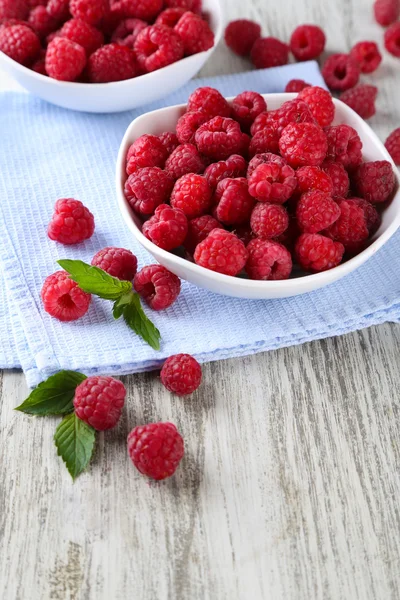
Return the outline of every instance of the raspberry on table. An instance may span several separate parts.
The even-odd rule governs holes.
[[[332,180],[329,174],[321,168],[312,166],[305,166],[298,169],[296,172],[297,183],[296,194],[300,195],[313,190],[318,190],[327,194],[333,195],[334,186],[333,185]]]
[[[376,0],[374,4],[374,13],[377,23],[385,27],[386,27],[397,21],[400,15],[400,4],[398,0]]]
[[[144,72],[151,72],[160,69],[181,59],[184,54],[184,48],[182,40],[178,34],[170,28],[157,25],[152,25],[140,32],[134,43],[134,49],[139,65]]]
[[[254,157],[257,155],[268,153],[275,153],[279,152],[279,136],[277,128],[277,123],[275,123],[270,127],[268,126],[263,129],[258,130],[253,136],[250,143],[249,150],[249,156]]]
[[[343,165],[339,162],[324,161],[321,166],[321,168],[330,178],[332,182],[333,187],[332,192],[332,196],[345,198],[348,195],[350,184],[349,176]]]
[[[78,44],[84,48],[88,57],[104,44],[104,37],[101,31],[100,31],[91,25],[80,19],[69,19],[62,27],[58,34],[61,37],[65,37]]]
[[[172,250],[182,245],[186,237],[188,229],[188,222],[186,217],[182,210],[170,206],[166,204],[162,204],[157,207],[153,216],[143,224],[142,233],[150,240],[159,247],[166,250]]]
[[[304,123],[290,123],[283,131],[279,141],[279,146],[282,156],[287,160],[288,164],[294,168],[302,166],[317,166],[321,165],[326,156],[328,146],[327,137],[323,130],[317,125],[312,123],[302,122]]]
[[[56,37],[49,44],[46,51],[45,64],[46,71],[49,76],[57,80],[64,81],[75,81],[83,71],[86,64],[86,54],[84,48],[78,44],[66,38]]]
[[[137,271],[137,267],[138,263],[137,258],[131,251],[123,248],[111,247],[106,247],[95,254],[91,262],[92,265],[97,267],[108,273],[108,274],[121,280],[132,281]]]
[[[342,199],[338,201],[340,213],[339,218],[326,230],[326,234],[333,239],[343,244],[345,248],[355,243],[361,242],[367,239],[369,235],[364,209],[351,199]]]
[[[222,229],[213,229],[205,239],[197,245],[194,255],[194,259],[197,264],[208,269],[224,274],[234,276],[238,274],[245,266],[248,255],[246,248],[242,241],[234,234]]]
[[[303,233],[297,240],[295,246],[295,256],[298,263],[303,270],[316,273],[331,269],[339,265],[343,257],[344,251],[344,245],[320,234]]]
[[[193,144],[195,143],[195,134],[199,127],[210,119],[208,117],[204,112],[199,110],[195,112],[187,112],[180,117],[177,123],[176,128],[176,132],[179,142],[182,144],[190,143]]]
[[[354,45],[350,52],[350,56],[354,58],[359,63],[360,67],[361,73],[368,74],[374,72],[379,66],[382,60],[382,56],[376,43],[372,41],[361,41]]]
[[[238,19],[240,20],[231,21],[226,27],[224,36],[227,46],[234,52],[240,56],[248,56],[256,40],[260,38],[261,34],[261,26],[257,23],[253,21],[245,19]]]
[[[314,118],[321,127],[325,127],[331,125],[335,114],[335,106],[331,94],[326,90],[317,86],[310,86],[299,92],[298,98],[307,104]]]
[[[366,225],[370,236],[374,234],[379,228],[381,224],[381,216],[373,205],[369,202],[361,198],[351,197],[349,199],[363,210],[366,221]]]
[[[133,210],[137,213],[143,215],[152,215],[158,206],[168,201],[173,185],[173,180],[167,172],[157,167],[146,167],[140,169],[128,177],[124,187],[125,196]]]
[[[248,221],[255,203],[254,199],[249,193],[247,178],[241,177],[239,178],[226,178],[219,182],[216,189],[214,197],[214,201],[216,205],[214,209],[214,215],[219,221],[225,225],[238,225]]]
[[[60,23],[49,14],[44,6],[39,5],[31,10],[29,15],[28,22],[36,33],[40,38],[46,38],[50,33],[55,31]]]
[[[0,0],[0,19],[17,19],[23,21],[27,19],[29,14],[29,6],[26,0]]]
[[[330,195],[319,190],[313,190],[303,194],[299,200],[296,209],[296,217],[300,228],[303,232],[312,233],[319,233],[331,226],[339,219],[341,212],[339,205],[334,201]]]
[[[146,266],[139,271],[135,276],[134,281],[134,289],[144,300],[148,304],[150,308],[157,311],[164,310],[171,306],[176,300],[179,295],[181,288],[181,283],[179,278],[174,274],[161,265],[156,264]]]
[[[171,132],[165,132],[158,136],[161,142],[166,150],[168,156],[170,156],[173,152],[179,145],[179,141],[175,133]]]
[[[45,279],[41,292],[41,297],[45,311],[53,317],[61,321],[73,321],[78,319],[85,315],[89,308],[91,300],[91,295],[86,293],[80,289],[77,283],[71,280],[67,272],[63,271],[57,271]]]
[[[30,27],[23,25],[11,25],[11,26],[0,28],[0,51],[2,52],[20,64],[27,66],[33,62],[38,56],[40,54],[41,46],[39,38],[35,32],[34,33]]]
[[[131,461],[140,473],[155,480],[163,480],[173,475],[178,467],[181,460],[184,454],[184,443],[182,438],[175,426],[171,423],[154,423],[136,427],[129,433],[127,441],[128,445],[128,451]]]
[[[204,174],[211,188],[215,190],[219,182],[226,178],[237,178],[246,176],[247,162],[243,157],[237,154],[234,154],[225,160],[210,164],[205,170]]]
[[[322,69],[322,74],[328,87],[334,90],[343,91],[352,88],[358,83],[360,74],[360,67],[358,61],[348,54],[332,54],[326,61]]]
[[[387,150],[391,156],[396,165],[400,165],[400,127],[394,130],[388,137],[385,142],[385,146]]]
[[[288,165],[284,159],[277,160],[281,157],[277,157],[276,160],[268,162],[258,165],[249,177],[249,193],[260,202],[268,202],[282,204],[291,197],[297,186],[297,180],[294,170]]]
[[[48,227],[48,235],[50,239],[68,245],[79,243],[89,238],[93,235],[95,227],[94,217],[90,211],[78,200],[70,198],[56,200],[54,213]]]
[[[170,202],[172,207],[181,209],[188,219],[198,217],[207,212],[211,206],[212,198],[212,191],[205,177],[199,174],[189,173],[177,180],[172,191]]]
[[[384,44],[387,51],[391,54],[396,57],[400,57],[400,22],[396,22],[389,26],[389,28],[385,31],[384,38]]]
[[[259,238],[266,239],[275,238],[283,234],[287,229],[289,225],[289,217],[285,208],[279,205],[267,203],[258,203],[254,208],[251,215],[250,222],[252,232]]]
[[[308,83],[303,80],[297,79],[291,79],[286,85],[285,89],[285,93],[297,93],[310,86],[311,84]]]
[[[288,63],[289,51],[289,47],[278,39],[271,37],[257,39],[252,47],[251,54],[251,59],[255,67],[259,69],[274,67],[285,65]]]
[[[232,103],[232,116],[240,125],[242,129],[249,130],[252,124],[258,115],[267,110],[267,105],[262,95],[256,92],[249,91],[245,91],[235,97]]]
[[[178,354],[168,358],[165,362],[161,370],[160,376],[162,384],[171,392],[181,396],[192,394],[200,386],[202,378],[202,370],[200,365],[194,357],[188,354]]]
[[[198,150],[206,156],[216,160],[222,160],[227,158],[233,154],[240,154],[242,147],[242,133],[239,124],[232,119],[218,116],[200,126],[195,134],[195,140]]]
[[[48,0],[46,8],[50,15],[61,22],[67,21],[66,20],[71,17],[69,10],[69,0]]]
[[[167,152],[161,140],[156,136],[149,134],[144,134],[135,140],[128,149],[126,171],[128,175],[132,174],[141,168],[148,167],[158,167],[163,168],[167,157]]]
[[[91,25],[95,25],[108,16],[109,10],[109,4],[108,0],[70,0],[69,5],[69,11],[73,17],[82,19]]]
[[[201,157],[196,147],[191,144],[184,144],[177,147],[168,158],[165,164],[165,169],[170,176],[175,180],[176,180],[187,174],[194,173],[201,173],[204,171],[205,165],[204,159]]]
[[[122,18],[135,18],[143,20],[147,22],[152,22],[157,16],[163,8],[163,4],[162,0],[120,0],[120,14],[122,14]]]
[[[116,28],[113,32],[111,38],[111,42],[114,42],[118,44],[127,46],[132,49],[137,38],[140,32],[144,30],[149,24],[145,21],[140,19],[134,18],[127,18],[119,22]]]
[[[183,245],[189,253],[193,254],[198,244],[204,240],[213,229],[219,228],[223,229],[223,227],[219,221],[210,215],[204,215],[191,220],[188,222],[188,233]]]
[[[371,118],[376,113],[375,102],[378,91],[377,87],[370,85],[362,84],[344,92],[340,96],[340,100],[346,104],[356,112],[360,116],[365,119]]]
[[[134,52],[126,46],[122,46],[114,43],[110,43],[103,46],[96,50],[90,57],[88,61],[88,78],[91,83],[105,83],[124,80],[132,78],[138,74],[138,70]]]
[[[83,421],[98,431],[102,431],[110,429],[116,426],[121,416],[122,410],[124,406],[126,394],[126,389],[122,382],[111,377],[101,376],[92,376],[87,378],[77,386],[73,401],[76,416]]]
[[[189,97],[187,105],[187,111],[192,112],[203,111],[211,119],[216,116],[227,117],[231,116],[231,109],[227,101],[218,90],[214,89],[215,88],[205,86],[196,89]]]
[[[321,28],[315,25],[307,25],[301,25],[296,28],[292,34],[290,41],[290,49],[295,58],[299,61],[304,61],[316,59],[321,55],[325,48],[326,38],[325,34]]]
[[[292,270],[292,258],[290,253],[284,245],[272,240],[254,239],[246,246],[249,253],[245,268],[247,273],[252,280],[281,280],[288,279]]]
[[[382,203],[388,200],[394,189],[395,185],[395,175],[390,161],[374,161],[364,163],[359,166],[354,175],[354,183],[361,197],[374,204],[378,203]]]
[[[330,161],[339,162],[347,169],[353,169],[359,165],[362,161],[362,142],[356,130],[350,126],[345,124],[338,125],[329,127],[325,130],[328,142],[328,148],[326,158]]]
[[[214,34],[207,22],[199,16],[190,12],[186,12],[180,19],[174,29],[174,31],[178,33],[183,42],[185,56],[189,56],[198,53],[206,51],[213,47],[214,43]]]
[[[172,28],[176,27],[175,26],[186,11],[184,8],[174,7],[176,8],[168,8],[162,11],[158,16],[155,22],[156,25],[160,25]]]

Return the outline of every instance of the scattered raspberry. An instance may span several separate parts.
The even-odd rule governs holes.
[[[122,46],[112,43],[101,47],[91,55],[88,61],[88,75],[90,83],[104,83],[124,80],[132,78],[136,76],[138,72],[134,52],[126,46]]]
[[[138,262],[136,256],[129,250],[122,248],[110,247],[106,247],[95,254],[91,262],[91,264],[99,268],[108,273],[108,274],[121,280],[132,281],[137,271],[137,266]]]
[[[129,175],[144,167],[164,167],[167,156],[167,152],[159,137],[149,134],[145,134],[136,139],[129,148],[127,155],[127,163],[126,172]]]
[[[374,13],[376,21],[382,26],[386,27],[397,21],[400,15],[400,4],[398,0],[376,0],[374,4]]]
[[[132,49],[137,38],[139,34],[143,30],[148,27],[148,23],[140,19],[132,18],[128,18],[121,21],[116,28],[113,33],[111,37],[111,42],[114,42],[120,45],[125,45]]]
[[[238,121],[243,130],[249,130],[252,124],[258,115],[267,110],[267,105],[262,95],[256,92],[249,91],[245,91],[234,98],[232,105],[232,117],[237,121]]]
[[[104,36],[99,30],[80,19],[71,19],[64,24],[58,35],[67,38],[83,47],[85,50],[88,57],[98,49],[101,47],[104,42]]]
[[[297,184],[296,176],[294,170],[288,165],[284,159],[277,160],[281,157],[276,157],[273,161],[267,162],[256,167],[249,177],[249,191],[252,196],[261,202],[269,202],[279,204],[286,202],[291,196],[296,188]]]
[[[231,113],[231,109],[227,101],[218,90],[210,87],[199,87],[189,97],[187,107],[187,112],[193,112],[202,111],[211,119],[216,116],[229,117]]]
[[[307,83],[303,80],[297,79],[292,79],[286,84],[285,91],[287,93],[297,93],[310,86],[311,84]]]
[[[339,219],[341,212],[339,205],[334,201],[330,195],[318,190],[313,190],[302,195],[297,205],[296,211],[296,215],[300,229],[304,232],[311,233],[317,233],[326,229],[335,223]]]
[[[194,144],[195,138],[195,134],[199,127],[210,119],[208,117],[203,111],[197,111],[195,112],[187,112],[180,117],[177,123],[176,130],[177,136],[180,143],[183,144],[189,143]]]
[[[194,259],[197,264],[213,271],[228,275],[235,276],[244,268],[248,255],[246,248],[243,243],[234,234],[222,229],[213,229],[205,239],[196,248],[194,255]]]
[[[254,43],[251,52],[251,59],[255,67],[258,69],[274,67],[286,65],[288,61],[289,51],[289,47],[276,38],[270,37],[260,38]]]
[[[395,22],[385,31],[384,38],[384,44],[387,51],[391,54],[396,57],[400,57],[400,22]]]
[[[201,367],[194,357],[188,354],[178,354],[168,358],[164,363],[160,375],[162,384],[171,392],[181,396],[192,394],[200,386],[202,378],[202,372]]]
[[[371,118],[376,113],[375,102],[378,91],[376,86],[362,84],[344,92],[340,96],[340,100],[346,104],[356,112],[360,116],[365,119]]]
[[[395,177],[391,163],[387,161],[376,161],[374,162],[366,162],[360,165],[356,171],[354,177],[354,182],[361,197],[370,202],[374,203],[381,203],[387,201],[395,188]]]
[[[46,70],[49,76],[57,80],[64,81],[73,81],[77,79],[82,72],[86,64],[86,55],[83,47],[66,38],[56,37],[48,45],[46,54],[45,63]]]
[[[270,127],[266,127],[263,129],[261,129],[254,134],[251,140],[249,148],[249,155],[253,157],[260,154],[269,153],[275,153],[279,152],[279,136],[277,128],[277,123],[275,123]]]
[[[319,126],[312,123],[293,123],[289,125],[284,129],[279,142],[279,147],[282,155],[292,167],[307,166],[319,166],[325,158],[328,146],[327,137],[324,132]]]
[[[182,210],[172,208],[166,204],[162,204],[156,208],[155,213],[150,219],[143,224],[142,233],[157,246],[166,250],[171,250],[181,246],[186,237],[188,229],[188,224],[187,219]]]
[[[0,19],[16,19],[24,21],[28,18],[29,10],[29,6],[26,0],[0,0]]]
[[[147,22],[152,22],[157,16],[163,8],[163,4],[162,0],[120,0],[120,10],[119,12],[122,18],[135,18],[143,20]]]
[[[48,0],[46,8],[49,14],[54,18],[61,22],[63,22],[70,18],[69,5],[69,0]]]
[[[185,56],[191,55],[208,50],[214,46],[214,34],[207,22],[197,15],[187,11],[180,19],[174,29],[179,35],[183,42]]]
[[[156,25],[160,25],[172,28],[176,27],[175,26],[186,11],[182,8],[176,7],[178,8],[169,8],[161,12],[157,18],[155,22]]]
[[[379,228],[381,223],[381,216],[373,205],[369,202],[361,198],[353,197],[349,199],[363,210],[366,221],[366,225],[370,236],[374,234]]]
[[[168,201],[173,185],[173,181],[169,174],[157,167],[146,167],[141,169],[129,176],[125,184],[125,196],[131,206],[136,213],[144,215],[152,215],[158,206]]]
[[[262,203],[258,203],[254,208],[251,215],[250,223],[253,233],[258,237],[264,239],[268,239],[277,237],[283,234],[289,226],[289,217],[285,208],[276,204]]]
[[[296,193],[300,195],[313,190],[318,190],[327,194],[332,195],[333,193],[333,184],[330,175],[321,168],[312,166],[305,166],[300,168],[296,171],[297,185]]]
[[[215,189],[220,181],[226,178],[235,178],[244,177],[246,174],[247,164],[245,160],[242,156],[234,154],[232,155],[224,161],[219,161],[208,166],[204,172],[204,174],[211,188]]]
[[[179,295],[181,287],[180,279],[161,265],[156,264],[146,266],[134,276],[134,289],[146,302],[152,309],[158,311],[163,310],[171,306],[175,301]]]
[[[331,161],[339,162],[347,169],[352,169],[358,166],[362,161],[362,143],[358,134],[355,129],[345,124],[334,126],[332,126],[326,129],[326,134],[328,142],[328,148],[326,158]]]
[[[350,52],[350,56],[356,60],[360,66],[361,73],[367,74],[375,71],[379,66],[382,60],[382,56],[376,43],[372,41],[361,41],[354,45]]]
[[[332,196],[337,197],[347,197],[349,190],[350,182],[348,174],[343,165],[339,162],[335,162],[325,161],[321,166],[324,172],[328,174],[331,180],[333,185]]]
[[[222,225],[215,218],[210,215],[203,215],[203,216],[193,219],[188,223],[188,233],[184,245],[185,249],[192,254],[193,254],[198,244],[204,240],[213,229],[219,228],[223,229]]]
[[[389,135],[385,142],[385,146],[387,150],[391,156],[396,165],[400,165],[400,128],[397,128]]]
[[[327,91],[317,86],[309,86],[299,93],[298,98],[305,102],[308,105],[313,116],[317,122],[322,127],[330,126],[335,116],[335,106],[331,94]]]
[[[342,199],[337,202],[340,209],[339,218],[327,229],[326,233],[333,239],[340,242],[346,248],[352,244],[361,242],[367,239],[369,234],[364,209],[355,202],[350,199]]]
[[[76,388],[73,402],[76,416],[83,421],[97,430],[102,431],[110,429],[117,425],[125,402],[126,390],[122,382],[111,377],[101,376],[92,376],[87,378],[81,383]]]
[[[68,274],[64,271],[57,271],[45,279],[41,292],[41,297],[45,311],[53,317],[61,321],[71,321],[76,320],[85,315],[89,308],[91,300],[91,295],[82,291],[75,282],[71,280]]]
[[[292,260],[290,252],[281,244],[275,241],[269,240],[255,239],[250,241],[247,247],[249,255],[247,260],[245,269],[250,278],[254,280],[281,280],[288,279],[292,270]]]
[[[360,68],[359,63],[351,56],[347,54],[334,54],[327,59],[322,69],[322,74],[328,87],[334,90],[343,91],[353,87],[359,82]]]
[[[109,6],[108,0],[70,0],[69,5],[69,9],[72,16],[83,20],[92,25],[95,25],[108,16]]]
[[[195,135],[195,140],[199,151],[205,155],[216,160],[227,159],[231,154],[241,154],[242,138],[242,133],[239,124],[232,119],[218,116],[200,126]]]
[[[49,14],[44,6],[40,5],[31,10],[28,21],[31,26],[36,33],[40,38],[46,38],[49,34],[57,29],[58,25],[58,21]]]
[[[189,220],[206,213],[211,206],[212,196],[212,191],[205,177],[197,174],[189,173],[177,180],[173,189],[170,202],[172,207],[181,209]]]
[[[134,465],[140,473],[155,480],[162,480],[172,476],[175,472],[184,454],[184,445],[183,440],[176,428],[172,423],[154,423],[143,426],[139,426],[132,430],[128,437],[128,453]]]
[[[298,61],[305,61],[315,59],[319,57],[322,53],[324,51],[326,40],[325,34],[321,28],[315,25],[299,25],[294,31],[290,40],[290,50]]]
[[[175,149],[179,146],[179,141],[175,133],[171,132],[163,132],[159,137],[159,138],[167,152],[168,156],[172,154]]]
[[[245,56],[249,55],[253,46],[257,39],[259,39],[261,35],[261,29],[260,25],[250,20],[241,19],[230,22],[225,29],[225,41],[228,47],[234,52],[240,56]]]
[[[49,224],[48,229],[48,235],[50,239],[68,245],[79,243],[89,238],[93,235],[95,227],[94,218],[91,212],[78,200],[68,198],[57,200],[52,219]]]
[[[240,178],[226,178],[219,182],[216,189],[214,199],[216,206],[214,210],[215,217],[222,223],[226,225],[236,225],[244,223],[249,220],[253,208],[255,203],[254,199],[249,193],[247,178]]]
[[[30,27],[23,25],[14,25],[6,27],[0,28],[0,51],[2,52],[17,62],[26,66],[33,62],[40,52],[41,46],[40,41],[36,33],[34,33]]]
[[[151,72],[164,67],[177,61],[183,57],[184,51],[183,43],[179,35],[173,30],[169,28],[156,25],[153,25],[140,32],[134,44],[134,50],[136,54],[139,65],[144,72]]]
[[[319,234],[303,233],[298,239],[295,246],[295,255],[298,263],[304,271],[317,272],[325,271],[339,265],[343,257],[344,251],[344,247],[340,242],[336,242],[329,238]]]

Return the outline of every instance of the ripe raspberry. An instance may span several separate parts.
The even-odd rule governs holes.
[[[232,119],[218,116],[200,126],[195,135],[195,140],[198,150],[204,155],[216,160],[226,159],[233,154],[240,154],[242,146],[242,134],[239,124]]]
[[[166,250],[172,250],[178,247],[182,244],[186,237],[188,229],[188,224],[187,219],[182,210],[172,208],[166,204],[162,204],[156,208],[155,214],[147,221],[143,224],[142,233],[157,246]]]
[[[0,0],[0,19],[16,19],[24,21],[28,18],[29,12],[29,6],[26,0]]]
[[[244,19],[240,19],[230,22],[226,27],[224,36],[227,46],[234,52],[240,56],[245,56],[249,55],[256,40],[260,38],[261,34],[261,26],[253,21]]]
[[[146,167],[140,169],[128,177],[124,189],[126,198],[135,212],[142,215],[152,215],[158,206],[168,201],[173,185],[173,181],[169,174],[157,167]]]
[[[279,147],[282,155],[292,167],[307,166],[319,166],[325,158],[328,146],[327,137],[324,132],[319,126],[312,123],[306,123],[293,123],[287,126],[284,130],[279,141]]]
[[[70,18],[69,5],[69,0],[48,0],[46,8],[49,14],[54,18],[61,22],[63,22]]]
[[[245,91],[234,98],[232,105],[232,117],[237,121],[238,121],[242,129],[249,130],[252,124],[258,115],[267,110],[267,105],[262,95],[256,92],[249,91]]]
[[[161,12],[157,18],[155,22],[156,25],[160,25],[172,28],[176,27],[175,26],[186,11],[182,8],[176,7],[178,8],[169,8]]]
[[[101,376],[90,376],[81,383],[76,388],[73,402],[76,416],[83,421],[97,430],[102,431],[110,429],[117,425],[125,402],[126,390],[122,382],[111,377]]]
[[[267,127],[276,127],[279,136],[281,135],[286,126],[292,123],[315,123],[315,119],[310,108],[306,102],[299,98],[285,102],[278,110],[270,112],[266,124]]]
[[[106,247],[95,254],[91,262],[91,264],[99,268],[108,273],[108,274],[121,280],[132,281],[137,271],[137,257],[129,250],[122,248],[110,247]]]
[[[324,51],[326,40],[325,34],[321,28],[315,25],[300,25],[293,31],[290,41],[290,49],[294,56],[299,61],[305,61],[318,58],[322,53]]]
[[[384,44],[387,51],[391,54],[396,57],[400,57],[400,22],[395,22],[385,31],[384,38]]]
[[[279,153],[279,135],[277,129],[277,123],[274,123],[272,127],[267,127],[261,130],[254,134],[251,140],[249,148],[249,155],[253,157],[260,154],[269,153]]]
[[[385,142],[385,146],[387,150],[391,156],[396,165],[400,165],[400,128],[397,128],[389,135]]]
[[[248,190],[248,183],[245,177],[239,178],[227,178],[218,183],[215,193],[214,199],[216,203],[214,211],[214,216],[222,223],[226,225],[236,225],[244,223],[249,220],[255,202]]]
[[[205,166],[204,161],[195,146],[191,144],[183,144],[185,145],[180,145],[174,150],[165,163],[165,169],[172,178],[176,180],[189,173],[203,173]]]
[[[306,88],[299,93],[298,98],[305,102],[308,105],[313,116],[321,127],[325,127],[331,125],[335,114],[335,106],[331,94],[327,91],[317,86],[311,86]]]
[[[119,14],[124,18],[135,18],[143,20],[147,22],[152,22],[157,16],[163,8],[163,4],[162,0],[122,0],[119,2],[120,6]]]
[[[345,248],[355,243],[361,242],[367,239],[369,234],[364,209],[350,199],[340,199],[338,203],[340,210],[339,218],[326,230],[326,234],[334,240],[342,243]]]
[[[160,140],[167,152],[167,155],[170,156],[173,152],[179,145],[179,141],[175,133],[171,132],[163,132],[159,137]]]
[[[111,37],[111,42],[114,42],[120,45],[125,45],[132,49],[137,38],[140,32],[144,30],[148,26],[147,22],[140,19],[134,18],[129,18],[122,20],[114,31]]]
[[[48,235],[50,239],[68,245],[79,243],[89,238],[93,235],[95,227],[94,217],[90,211],[78,200],[68,198],[57,200],[52,219],[49,224],[48,229]]]
[[[54,79],[62,81],[75,81],[82,72],[86,64],[86,55],[83,47],[66,38],[56,37],[48,45],[46,54],[45,63],[47,74]]]
[[[256,167],[249,177],[249,191],[252,196],[261,202],[269,202],[278,204],[282,204],[290,198],[296,188],[297,184],[296,176],[294,171],[282,158],[280,161],[276,160],[262,164]]]
[[[16,25],[20,25],[28,27],[33,30],[33,29],[29,22],[28,21],[24,21],[12,18],[9,18],[5,19],[0,19],[0,30],[3,28],[10,27]]]
[[[109,6],[108,0],[70,0],[69,5],[69,9],[72,16],[83,20],[92,25],[95,25],[108,16]]]
[[[275,163],[281,166],[287,164],[286,161],[276,154],[270,152],[258,154],[253,157],[249,163],[247,171],[247,178],[249,179],[259,165],[266,164]]]
[[[278,237],[285,232],[289,225],[289,217],[286,209],[282,206],[266,203],[258,203],[252,211],[250,222],[251,228],[255,235],[259,238],[266,239]]]
[[[46,38],[49,34],[57,29],[58,25],[58,21],[51,16],[47,11],[45,7],[40,5],[31,10],[28,21],[31,26],[36,33],[40,38]]]
[[[160,375],[162,384],[171,392],[181,396],[192,394],[200,386],[202,378],[202,370],[200,365],[195,358],[188,354],[178,354],[168,358],[164,363]]]
[[[156,264],[146,266],[134,276],[134,288],[137,292],[153,310],[159,311],[167,308],[173,304],[179,295],[181,287],[180,279],[161,265]]]
[[[61,37],[67,38],[83,47],[85,50],[88,58],[94,52],[101,47],[104,42],[104,36],[99,30],[80,19],[71,19],[65,23],[58,34]]]
[[[41,297],[45,311],[53,317],[61,321],[71,321],[76,320],[85,315],[89,308],[91,300],[91,295],[82,291],[75,282],[70,279],[68,274],[64,271],[57,271],[45,279],[41,292]]]
[[[206,238],[206,239],[197,245],[194,255],[194,259],[197,264],[208,269],[224,274],[234,276],[238,274],[245,266],[248,255],[246,248],[243,243],[234,234],[222,229],[213,229]]]
[[[376,0],[374,4],[374,13],[377,23],[385,27],[386,27],[397,21],[400,15],[400,4],[398,0]]]
[[[189,173],[177,180],[172,191],[170,203],[173,208],[178,208],[182,210],[188,219],[194,218],[206,213],[210,209],[212,198],[212,191],[205,177],[197,174]]]
[[[270,37],[257,39],[252,47],[251,54],[251,59],[255,67],[259,69],[274,67],[285,65],[288,63],[289,47],[276,38]]]
[[[373,162],[366,162],[360,165],[356,171],[354,177],[355,186],[362,198],[372,203],[381,203],[387,201],[395,188],[395,177],[391,163],[387,161],[375,161]]]
[[[376,43],[372,41],[361,41],[354,45],[350,52],[350,56],[358,62],[360,66],[361,73],[367,74],[375,71],[381,63],[382,59],[379,49]]]
[[[144,72],[151,72],[160,69],[179,60],[183,57],[184,51],[183,42],[177,33],[173,30],[169,28],[156,25],[153,25],[140,32],[134,44],[134,48],[139,65]]]
[[[348,174],[344,167],[340,162],[336,162],[324,161],[321,167],[325,173],[327,173],[331,179],[333,185],[332,196],[337,197],[346,197],[349,191],[350,182]]]
[[[202,4],[202,0],[165,0],[165,6],[168,8],[182,8],[186,11],[190,11],[197,14],[201,14]]]
[[[363,210],[366,221],[366,225],[370,236],[371,236],[379,229],[381,222],[381,217],[377,210],[371,203],[361,198],[353,197],[349,199]]]
[[[344,247],[340,242],[336,242],[329,238],[319,234],[303,233],[298,239],[295,246],[295,254],[297,262],[304,270],[316,273],[330,269],[339,265],[343,257],[344,251]]]
[[[175,472],[184,454],[184,445],[183,440],[176,428],[172,423],[153,423],[148,425],[136,427],[128,436],[128,453],[134,465],[140,473],[155,480],[162,480],[172,476]]]
[[[222,225],[213,217],[210,215],[205,215],[191,220],[188,224],[188,233],[184,243],[184,247],[189,253],[193,254],[198,244],[204,240],[213,229],[219,228],[223,229]]]
[[[195,134],[199,127],[210,119],[208,117],[203,111],[198,111],[196,112],[187,112],[180,117],[177,123],[176,130],[177,136],[180,143],[183,144],[189,143],[194,144],[195,138]]]
[[[135,77],[138,73],[134,52],[126,46],[121,46],[115,43],[111,43],[101,47],[92,54],[88,61],[88,78],[91,83],[105,83],[129,79]]]
[[[229,117],[231,113],[231,109],[227,101],[218,90],[210,87],[199,87],[189,97],[187,105],[187,112],[196,112],[200,110],[204,112],[211,119],[216,116]]]
[[[341,212],[339,205],[334,201],[330,195],[318,190],[313,190],[302,195],[296,207],[296,217],[300,228],[303,232],[312,233],[317,233],[326,229],[335,223],[339,219]]]
[[[208,166],[204,172],[204,174],[211,188],[215,189],[220,181],[226,178],[235,178],[244,177],[246,173],[247,164],[245,160],[242,156],[234,154],[232,155],[224,161],[219,161]]]
[[[362,161],[362,143],[356,130],[345,124],[334,126],[332,126],[326,129],[326,134],[328,142],[327,160],[332,161],[339,162],[347,169],[353,169],[359,165]]]
[[[193,55],[208,50],[214,46],[214,34],[207,22],[197,15],[187,11],[180,19],[174,29],[175,32],[179,35],[183,42],[185,56]]]
[[[332,195],[333,193],[333,184],[330,175],[321,169],[323,168],[309,166],[311,167],[305,166],[298,169],[296,172],[297,183],[296,194],[300,195],[313,190],[318,190],[327,194]]]
[[[355,86],[359,82],[360,68],[359,63],[351,56],[347,54],[334,54],[327,59],[322,69],[322,74],[328,87],[334,90],[344,91]]]
[[[290,252],[281,244],[275,241],[259,239],[255,239],[250,241],[247,247],[249,255],[247,260],[245,269],[250,278],[254,280],[281,280],[288,279],[292,270],[292,260]]]
[[[0,28],[0,51],[2,52],[17,62],[26,66],[32,63],[39,54],[41,47],[40,41],[36,33],[33,32],[28,26],[22,25],[12,25],[12,26]]]
[[[362,85],[362,84],[344,92],[340,96],[340,100],[346,104],[356,112],[360,116],[365,119],[371,118],[376,113],[375,102],[378,91],[377,87],[370,85]]]
[[[297,93],[310,86],[311,84],[307,83],[303,80],[297,79],[292,79],[286,84],[285,91],[287,93]]]
[[[144,134],[135,140],[128,150],[127,157],[127,164],[126,171],[128,175],[132,174],[141,168],[148,167],[163,167],[167,157],[167,152],[161,140],[156,136],[148,134]]]

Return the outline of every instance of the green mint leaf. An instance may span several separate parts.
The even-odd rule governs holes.
[[[132,292],[123,296],[114,303],[113,310],[114,318],[118,319],[119,317],[123,316],[126,323],[129,327],[147,343],[156,350],[160,350],[160,343],[161,335],[159,331],[147,317],[142,308],[139,295],[136,293]]]
[[[57,448],[58,454],[63,460],[73,480],[86,468],[90,461],[93,452],[95,440],[95,430],[77,417],[74,413],[66,416],[57,427],[54,437],[55,444]]]
[[[64,270],[68,272],[72,280],[76,282],[83,291],[96,295],[103,299],[114,300],[127,293],[132,289],[132,283],[128,281],[123,281],[110,275],[101,269],[95,266],[89,265],[79,260],[62,259],[57,262]]]
[[[51,376],[47,380],[39,384],[22,404],[15,409],[28,414],[41,416],[50,415],[62,415],[73,411],[73,399],[76,387],[87,378],[82,373],[71,371],[61,371]]]

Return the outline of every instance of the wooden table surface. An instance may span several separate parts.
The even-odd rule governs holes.
[[[400,479],[400,383],[399,366],[400,326],[388,324],[341,337],[239,359],[205,365],[203,387],[187,401],[170,396],[152,373],[125,377],[129,400],[119,428],[100,437],[92,466],[73,486],[65,467],[56,456],[52,438],[55,425],[52,419],[32,419],[12,411],[28,394],[24,378],[20,372],[4,372],[0,380],[0,477],[0,583],[2,600],[265,600],[383,600],[400,598]],[[294,27],[301,22],[317,22],[327,30],[329,51],[346,51],[353,42],[363,39],[382,40],[382,31],[371,19],[371,0],[289,0],[285,2],[224,0],[226,18],[252,17],[263,23],[264,32],[287,40]],[[187,453],[176,476],[160,484],[151,484],[137,474],[128,460],[125,447],[127,432],[137,423],[171,419],[185,434]],[[370,122],[383,139],[400,122],[399,75],[400,62],[385,55],[384,64],[374,79],[379,87],[378,115]],[[222,43],[202,75],[235,72],[249,68],[249,64],[230,53]]]

